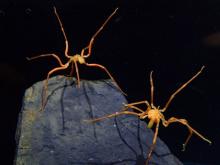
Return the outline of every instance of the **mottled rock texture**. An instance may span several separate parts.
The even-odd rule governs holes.
[[[17,144],[17,153],[15,159],[15,164],[20,165],[117,165],[140,165],[144,164],[148,150],[152,143],[152,139],[153,133],[150,129],[146,128],[146,123],[140,120],[134,116],[124,115],[94,123],[88,123],[83,120],[101,117],[107,114],[111,114],[121,110],[123,106],[127,101],[110,80],[94,81],[88,81],[82,80],[80,88],[76,88],[75,79],[62,76],[57,76],[49,79],[48,92],[48,97],[46,106],[44,111],[40,111],[42,100],[42,92],[43,82],[36,83],[25,92],[22,109],[20,113],[16,136]],[[158,138],[156,147],[151,158],[150,164],[165,165],[183,165],[175,156],[171,154],[167,146]]]

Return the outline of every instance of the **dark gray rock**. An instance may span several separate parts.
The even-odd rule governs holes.
[[[17,138],[17,152],[15,160],[15,164],[20,165],[111,165],[115,164],[120,165],[140,165],[145,164],[145,158],[152,141],[153,132],[147,128],[145,123],[134,116],[124,115],[94,123],[88,123],[83,120],[101,117],[107,114],[111,114],[121,110],[123,105],[127,101],[124,97],[117,89],[110,80],[96,81],[87,81],[81,80],[81,88],[76,88],[75,79],[58,76],[50,79],[48,87],[48,97],[46,106],[44,111],[39,111],[41,107],[41,98],[43,81],[35,84],[26,91],[22,108],[19,119],[16,138]],[[154,151],[150,163],[161,165],[183,165],[175,156],[171,154],[167,146],[158,138],[156,147]]]

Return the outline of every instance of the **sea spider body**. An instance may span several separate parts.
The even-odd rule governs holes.
[[[70,58],[69,62],[73,61],[74,63],[79,62],[81,64],[85,64],[86,63],[85,58],[78,54],[74,55],[74,56]]]
[[[154,107],[155,108],[149,109],[147,114],[143,116],[143,118],[147,118],[148,116],[149,121],[147,126],[148,128],[152,128],[152,127],[154,123],[157,124],[160,122],[160,119],[164,119],[164,116],[163,115],[158,108]],[[142,119],[142,116],[140,116],[140,119]]]

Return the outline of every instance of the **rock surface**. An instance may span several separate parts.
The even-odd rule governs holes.
[[[121,110],[123,103],[127,102],[123,95],[121,94],[110,80],[96,81],[90,81],[82,80],[80,88],[76,88],[75,79],[61,76],[57,76],[49,79],[48,92],[48,97],[46,106],[44,111],[39,111],[41,107],[41,98],[43,81],[35,84],[26,91],[23,102],[23,106],[19,118],[16,137],[17,145],[17,151],[15,161],[15,165],[117,165],[144,165],[146,156],[148,150],[152,143],[153,132],[146,127],[146,123],[140,120],[134,116],[124,115],[108,119],[95,123],[88,123],[83,120],[87,119],[91,119],[114,113]],[[150,164],[163,165],[182,165],[182,163],[173,155],[165,144],[158,138],[156,146],[151,159]]]

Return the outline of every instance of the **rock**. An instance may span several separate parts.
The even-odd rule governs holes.
[[[22,109],[20,113],[16,136],[17,146],[17,151],[15,161],[15,165],[111,165],[115,164],[120,165],[140,165],[145,164],[145,160],[148,150],[152,143],[153,132],[146,127],[146,123],[134,116],[126,115],[115,117],[94,123],[85,122],[86,119],[91,119],[114,113],[121,110],[123,106],[127,101],[110,80],[94,81],[81,80],[80,88],[76,88],[75,79],[62,76],[57,76],[49,79],[48,92],[48,98],[44,111],[40,111],[41,105],[41,98],[43,82],[36,83],[25,92]],[[173,155],[165,144],[158,138],[157,143],[150,162],[159,165],[182,165],[182,163]]]

